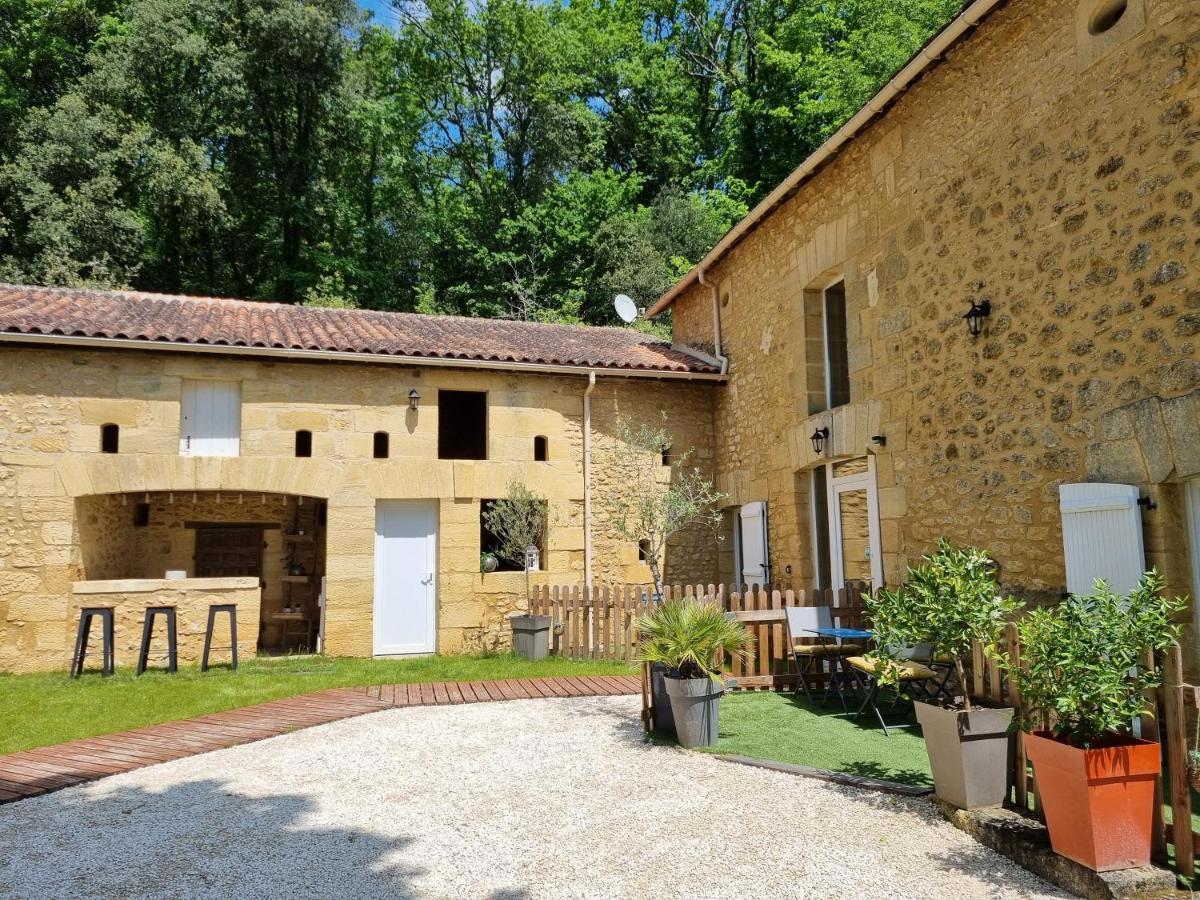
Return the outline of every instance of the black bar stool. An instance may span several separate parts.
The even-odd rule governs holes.
[[[99,617],[102,624],[102,676],[107,677],[114,673],[114,624],[112,607],[86,607],[81,609],[76,642],[71,667],[71,678],[77,678],[82,674],[87,650],[90,630],[93,618]]]
[[[210,650],[229,650],[231,655],[232,670],[238,670],[238,656],[236,610],[236,604],[213,604],[209,606],[207,624],[201,664],[201,672],[208,671]],[[211,644],[216,616],[219,613],[227,613],[229,617],[230,638],[231,642],[230,646],[213,648]]]
[[[155,618],[160,614],[165,615],[167,628],[168,646],[167,656],[168,662],[168,672],[175,673],[177,668],[176,610],[174,606],[155,606],[145,608],[143,631],[136,674],[140,676],[145,671],[149,653],[149,648],[153,630]]]

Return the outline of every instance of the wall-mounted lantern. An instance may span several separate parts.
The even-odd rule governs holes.
[[[826,427],[816,429],[810,437],[815,454],[821,455],[824,449],[826,441],[830,433],[830,429]]]
[[[871,443],[881,448],[886,446],[887,440],[885,435],[879,434],[871,437]]]
[[[420,399],[420,395],[417,389],[414,388],[409,392],[408,397],[411,411],[417,411]]]
[[[990,316],[991,308],[990,300],[984,299],[979,302],[972,301],[970,310],[962,317],[966,319],[970,335],[975,339],[981,334],[983,327],[983,321],[986,317]]]

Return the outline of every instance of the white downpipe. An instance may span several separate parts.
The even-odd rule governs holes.
[[[710,252],[648,310],[647,317],[652,317],[667,307],[689,286],[710,268],[729,250],[791,194],[802,181],[812,174],[887,108],[892,101],[922,75],[965,33],[1005,0],[976,0],[936,35],[861,109],[808,157],[724,236]]]
[[[584,540],[585,586],[590,589],[592,582],[592,544],[591,509],[591,394],[596,385],[596,372],[592,369],[588,374],[588,384],[583,395],[583,470],[584,492]]]
[[[709,286],[711,293],[715,355],[720,365],[720,374],[725,375],[728,370],[728,359],[723,353],[722,335],[719,308],[719,294],[717,285],[706,282],[706,270],[699,267],[698,274],[699,284]]]

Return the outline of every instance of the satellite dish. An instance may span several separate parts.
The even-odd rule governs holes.
[[[635,301],[630,297],[624,294],[620,294],[615,297],[614,303],[614,307],[619,317],[626,323],[631,323],[638,317],[638,310]]]

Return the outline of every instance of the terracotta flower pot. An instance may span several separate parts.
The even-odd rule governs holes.
[[[1034,768],[1053,851],[1098,872],[1144,866],[1150,863],[1151,839],[1156,777],[1161,769],[1160,747],[1157,743],[1117,734],[1099,745],[1085,750],[1053,737],[1050,732],[1024,733],[1025,748]]]

